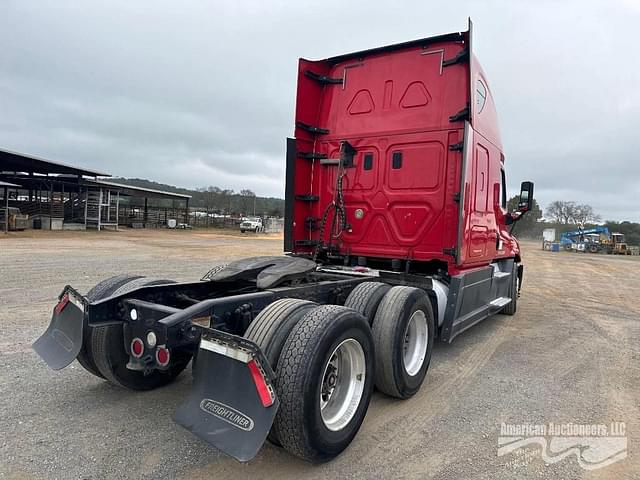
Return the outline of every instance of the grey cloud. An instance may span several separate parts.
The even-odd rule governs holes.
[[[640,9],[632,0],[515,2],[511,1],[403,2],[340,1],[306,2],[113,1],[82,3],[71,1],[32,2],[4,1],[0,24],[0,147],[109,171],[115,175],[136,176],[189,187],[217,185],[223,188],[250,188],[264,195],[283,195],[285,137],[292,134],[297,57],[317,58],[465,28],[468,14],[475,23],[474,47],[487,73],[499,112],[511,192],[516,192],[519,180],[535,180],[538,199],[543,206],[558,197],[589,203],[606,218],[640,220],[640,214],[631,203],[640,197],[639,136],[635,133],[640,115],[640,67],[630,59],[635,48]]]

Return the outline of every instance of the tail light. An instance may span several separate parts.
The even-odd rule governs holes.
[[[269,407],[274,403],[274,399],[272,393],[267,384],[262,371],[256,361],[253,359],[246,363],[250,371],[257,390],[257,392],[264,407]]]
[[[69,296],[68,294],[65,294],[56,306],[54,310],[56,314],[60,314],[61,312],[66,306],[69,302],[70,301]]]
[[[144,351],[144,344],[142,340],[138,338],[134,338],[131,343],[130,348],[131,351],[131,355],[136,358],[140,358],[143,355]]]
[[[170,360],[170,351],[166,347],[160,346],[156,351],[155,358],[156,356],[156,361],[160,366],[164,367],[168,365]]]
[[[204,339],[201,339],[200,348],[206,350],[237,360],[247,365],[252,377],[253,381],[262,404],[266,408],[274,404],[275,400],[275,394],[269,386],[266,379],[266,374],[258,362],[251,354],[246,351],[215,340]]]

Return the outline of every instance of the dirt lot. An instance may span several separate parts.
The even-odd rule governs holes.
[[[192,381],[189,370],[173,385],[153,392],[133,393],[112,387],[85,372],[78,364],[54,373],[30,349],[31,342],[45,330],[56,295],[67,282],[85,291],[105,277],[124,272],[178,280],[197,279],[215,264],[241,256],[275,254],[281,251],[281,239],[272,237],[236,236],[184,231],[131,231],[118,233],[72,232],[0,235],[0,477],[11,478],[338,478],[430,478],[442,479],[549,478],[640,478],[640,262],[633,258],[542,252],[537,244],[525,244],[526,278],[516,317],[496,316],[460,335],[452,345],[437,344],[425,385],[411,401],[396,401],[376,393],[360,433],[345,453],[328,464],[312,467],[267,444],[255,460],[244,466],[208,447],[172,421],[171,416]],[[545,466],[537,446],[498,457],[498,439],[501,423],[562,423],[607,424],[614,420],[626,422],[628,458],[592,472],[580,468],[575,455]]]

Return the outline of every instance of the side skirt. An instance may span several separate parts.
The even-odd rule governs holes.
[[[492,315],[501,311],[511,300],[509,294],[509,287],[513,270],[514,259],[504,259],[484,268],[467,273],[451,277],[445,315],[441,333],[441,339],[446,342],[451,343],[455,337],[470,327]]]

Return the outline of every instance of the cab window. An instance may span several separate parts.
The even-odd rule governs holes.
[[[487,92],[486,88],[482,81],[478,79],[476,87],[476,113],[482,112],[486,102]]]

